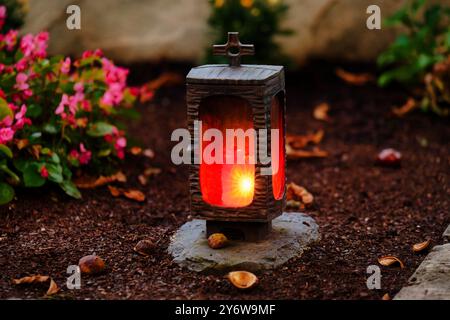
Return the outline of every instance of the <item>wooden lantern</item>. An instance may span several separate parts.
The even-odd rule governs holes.
[[[227,44],[213,46],[213,54],[229,56],[230,65],[205,65],[193,68],[187,76],[187,93],[188,125],[191,136],[191,145],[193,150],[190,174],[191,213],[193,217],[206,220],[207,236],[220,231],[230,238],[252,241],[265,239],[271,230],[271,220],[282,214],[285,202],[285,88],[284,70],[282,66],[263,65],[240,65],[241,56],[255,54],[253,45],[241,44],[237,32],[229,32]],[[203,132],[210,127],[225,133],[225,129],[266,129],[269,133],[266,139],[256,139],[256,149],[265,148],[273,165],[276,161],[279,169],[276,174],[262,175],[260,170],[271,165],[261,163],[258,159],[252,164],[216,164],[196,163],[196,160],[207,145],[208,141],[203,141]],[[279,129],[278,143],[272,143],[270,129]],[[272,157],[274,147],[278,148],[278,158]],[[197,120],[202,122],[201,128],[195,125]],[[245,155],[249,157],[250,148],[246,148]]]

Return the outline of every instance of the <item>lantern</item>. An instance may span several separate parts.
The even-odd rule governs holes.
[[[250,241],[262,240],[267,237],[271,229],[271,220],[282,214],[285,202],[285,96],[284,71],[282,66],[262,65],[240,65],[241,56],[254,54],[253,45],[241,44],[237,32],[229,32],[227,44],[213,46],[214,54],[227,56],[230,60],[230,65],[205,65],[193,68],[187,76],[187,93],[188,125],[191,137],[192,157],[190,172],[191,213],[193,217],[206,220],[206,236],[217,232],[224,233],[229,238]],[[205,157],[206,153],[222,161],[208,161]],[[224,142],[216,141],[220,136],[224,137]],[[264,159],[260,156],[261,152],[268,156]]]

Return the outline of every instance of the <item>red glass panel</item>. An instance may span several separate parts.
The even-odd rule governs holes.
[[[203,158],[200,167],[200,186],[203,200],[210,205],[222,207],[243,207],[252,203],[254,194],[255,166],[251,160],[254,156],[254,149],[250,147],[249,139],[245,138],[244,155],[245,161],[241,164],[236,164],[238,154],[241,150],[239,148],[238,139],[234,138],[234,147],[228,151],[228,156],[231,156],[235,161],[232,163],[225,163],[227,156],[227,148],[226,129],[241,129],[245,131],[249,129],[253,129],[253,119],[251,107],[247,101],[241,98],[232,96],[212,96],[203,100],[200,107],[199,118],[202,127],[201,132],[201,150],[203,155],[205,150],[210,144],[215,142],[213,137],[210,142],[203,139],[206,130],[213,128],[221,132],[223,139],[223,146],[222,150],[223,164],[213,163],[208,165]],[[215,152],[210,153],[215,156]]]
[[[283,97],[282,92],[272,99],[271,112],[271,129],[278,129],[278,142],[272,138],[271,142],[272,166],[273,170],[279,169],[272,175],[272,181],[273,195],[276,200],[279,200],[283,197],[285,185],[285,152],[284,129],[284,108]],[[278,150],[278,154],[276,154],[277,148]]]

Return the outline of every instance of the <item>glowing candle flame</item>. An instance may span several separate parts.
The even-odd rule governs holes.
[[[240,191],[241,193],[246,195],[252,192],[253,192],[253,181],[251,177],[245,176],[241,178],[239,186],[240,186]]]

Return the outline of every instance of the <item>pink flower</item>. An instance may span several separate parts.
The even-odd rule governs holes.
[[[29,89],[29,86],[26,81],[28,80],[28,76],[26,74],[22,73],[18,73],[16,77],[16,84],[14,87],[19,90],[22,91],[23,96],[26,98],[31,97],[33,93],[31,89]]]
[[[6,19],[6,14],[7,10],[5,6],[3,5],[1,5],[0,8],[0,19]]]
[[[70,72],[71,61],[70,57],[67,57],[62,63],[60,70],[62,72],[60,73],[67,74]]]
[[[87,150],[82,142],[81,144],[80,142],[80,151],[79,160],[80,164],[84,165],[89,163],[92,154],[91,151]]]
[[[127,143],[126,139],[123,137],[121,137],[116,140],[116,148],[125,148]]]
[[[35,52],[36,56],[41,58],[45,58],[46,54],[46,48],[47,50],[49,36],[48,32],[40,32],[35,38],[35,45],[36,47]]]
[[[48,32],[40,32],[35,36],[28,34],[22,37],[20,47],[25,57],[31,57],[44,58],[46,55],[46,51],[48,44],[47,44],[49,37]]]
[[[0,28],[1,30],[4,24],[4,22],[6,18],[7,9],[6,8],[4,5],[1,5],[0,8]]]
[[[24,103],[21,107],[19,112],[15,114],[16,123],[14,124],[14,128],[15,130],[19,130],[23,128],[24,125],[29,125],[31,124],[31,120],[25,117],[27,110],[27,108],[25,104]]]
[[[4,36],[3,40],[6,44],[8,52],[9,51],[13,50],[13,49],[17,42],[17,37],[18,31],[16,30],[11,30]]]
[[[28,80],[28,76],[24,73],[18,73],[16,77],[16,83],[15,88],[22,91],[25,90],[29,89],[29,85],[25,82]]]
[[[58,106],[55,111],[55,114],[60,115],[61,115],[61,118],[65,119],[70,115],[72,119],[73,117],[76,113],[78,109],[78,104],[79,100],[81,97],[76,95],[74,96],[68,96],[67,94],[63,94],[60,102]],[[65,106],[66,107],[67,105],[69,109],[69,115],[66,112]],[[84,97],[82,93],[80,94]]]
[[[8,127],[6,127],[0,129],[0,144],[4,144],[12,140],[14,136],[14,132],[12,128]]]
[[[58,114],[63,114],[65,110],[65,106],[69,103],[69,99],[67,94],[63,94],[60,102],[58,106],[55,111],[55,114],[60,115]]]
[[[15,65],[16,69],[20,72],[25,70],[26,69],[28,64],[28,60],[25,58],[23,58],[19,60]]]
[[[45,165],[43,165],[40,170],[40,174],[42,178],[43,177],[45,179],[47,179],[49,174],[47,169]]]

